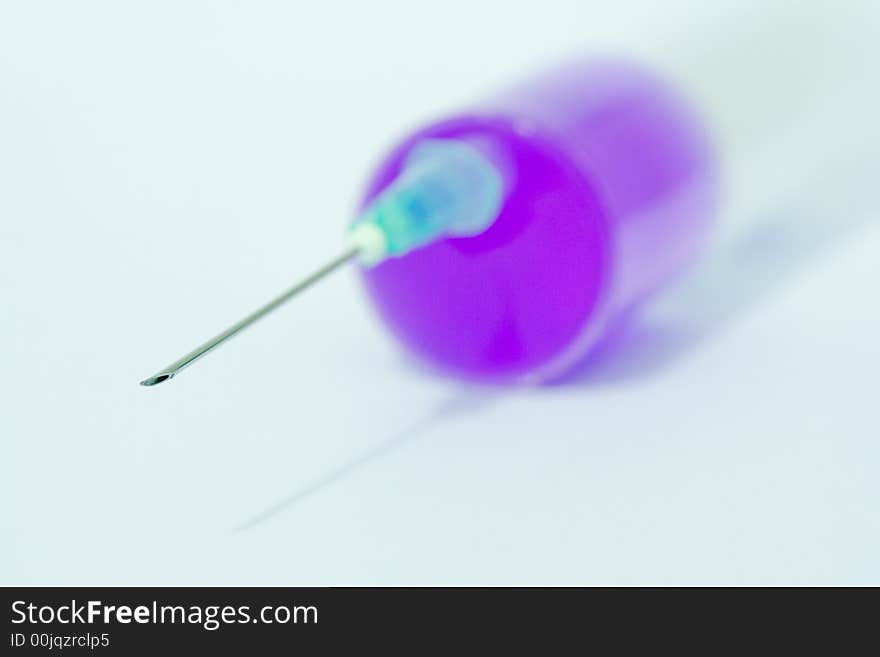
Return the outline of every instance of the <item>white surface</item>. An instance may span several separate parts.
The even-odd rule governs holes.
[[[773,170],[787,194],[746,204],[709,266],[622,337],[623,348],[568,385],[541,389],[477,389],[437,378],[410,362],[377,324],[351,272],[334,278],[172,381],[150,390],[136,383],[264,300],[339,249],[341,230],[372,161],[405,130],[561,55],[593,48],[657,55],[701,21],[725,21],[721,3],[601,3],[544,1],[540,3],[312,3],[92,3],[5,3],[0,11],[0,285],[3,295],[0,401],[0,583],[548,584],[563,583],[880,583],[880,432],[878,426],[880,206],[865,190],[876,193],[876,126],[862,137],[852,170],[822,162],[806,145]],[[798,238],[801,224],[835,227],[817,242]],[[807,178],[804,160],[819,167]]]

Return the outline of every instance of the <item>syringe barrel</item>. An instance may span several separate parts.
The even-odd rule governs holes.
[[[588,60],[567,63],[451,118],[424,127],[392,150],[376,169],[363,200],[364,207],[395,180],[409,151],[426,139],[457,139],[478,148],[500,171],[505,181],[505,198],[498,217],[486,231],[476,236],[444,239],[362,271],[370,297],[388,326],[410,349],[441,368],[467,378],[536,382],[557,378],[581,360],[625,311],[660,287],[692,260],[708,236],[716,205],[717,163],[706,129],[681,93],[650,71],[625,61]]]

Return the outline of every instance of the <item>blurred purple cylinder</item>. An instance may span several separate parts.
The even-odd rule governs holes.
[[[557,378],[578,363],[627,311],[659,288],[692,261],[707,238],[716,206],[717,164],[706,129],[680,92],[651,72],[627,62],[603,59],[574,62],[547,72],[458,115],[418,131],[393,150],[377,168],[362,203],[367,204],[395,178],[408,151],[424,138],[453,138],[470,143],[487,155],[505,177],[506,198],[498,218],[486,232],[474,237],[445,239],[361,272],[369,295],[389,329],[413,352],[450,373],[470,379],[539,383]]]

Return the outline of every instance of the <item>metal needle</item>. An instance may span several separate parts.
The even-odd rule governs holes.
[[[144,386],[152,386],[172,378],[178,373],[241,331],[277,308],[296,295],[344,264],[355,258],[359,253],[359,248],[352,248],[337,257],[269,302],[237,322],[224,331],[150,377],[139,383]]]

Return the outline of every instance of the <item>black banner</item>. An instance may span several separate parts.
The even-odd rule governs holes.
[[[739,589],[726,591],[653,589],[303,588],[52,588],[2,588],[5,625],[1,654],[84,654],[109,655],[204,654],[213,650],[225,654],[275,654],[309,649],[311,654],[361,647],[402,647],[417,655],[443,644],[466,653],[479,644],[495,648],[538,640],[545,655],[554,643],[564,653],[563,647],[587,646],[609,641],[618,649],[654,641],[681,643],[702,633],[736,643],[747,635],[760,634],[765,646],[770,634],[802,635],[828,625],[845,605],[827,598],[851,597],[849,592],[834,591],[829,595],[801,589],[762,591]],[[848,631],[873,625],[873,605],[847,616]]]

